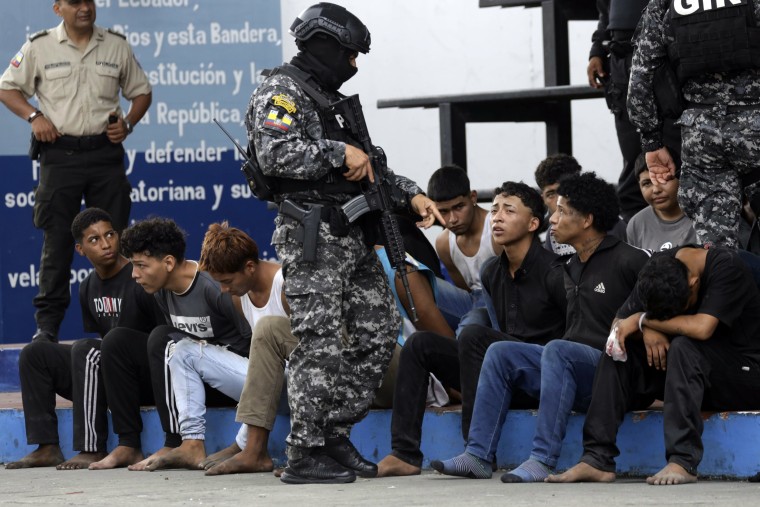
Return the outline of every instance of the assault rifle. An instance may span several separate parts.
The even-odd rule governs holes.
[[[416,322],[418,318],[408,280],[405,247],[398,223],[392,211],[409,206],[405,195],[395,184],[395,178],[388,172],[386,155],[381,148],[373,146],[367,128],[359,96],[355,94],[329,105],[344,114],[348,121],[352,133],[368,156],[374,173],[374,183],[367,180],[362,183],[362,194],[352,199],[341,207],[350,224],[369,211],[381,211],[381,229],[385,242],[385,248],[391,264],[402,281],[409,303],[411,320]],[[410,271],[417,270],[410,265]]]
[[[240,153],[245,162],[241,166],[241,170],[245,176],[252,193],[260,200],[273,202],[275,193],[269,184],[258,163],[255,153],[248,154],[228,131],[214,118],[214,122],[232,142]]]

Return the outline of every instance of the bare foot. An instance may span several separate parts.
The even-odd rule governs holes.
[[[226,448],[209,456],[201,462],[201,467],[207,470],[231,458],[242,451],[236,442]]]
[[[555,475],[549,475],[544,482],[559,483],[590,482],[602,482],[607,483],[614,482],[616,477],[615,472],[606,472],[593,467],[585,463],[581,462],[561,474]]]
[[[421,473],[421,468],[409,464],[393,455],[388,455],[377,464],[378,468],[377,477],[405,476],[418,475]]]
[[[17,469],[39,467],[45,467],[56,466],[64,461],[64,457],[58,444],[46,444],[39,445],[37,449],[18,461],[6,464],[5,469]]]
[[[171,450],[162,456],[148,459],[145,466],[145,471],[154,471],[160,469],[176,469],[183,468],[191,470],[197,470],[202,469],[200,464],[206,457],[204,440],[184,440],[179,447]]]
[[[126,467],[140,462],[144,457],[140,449],[119,445],[113,451],[104,458],[99,461],[94,462],[89,465],[89,470],[102,470],[120,468]]]
[[[693,483],[697,482],[697,476],[689,473],[681,466],[675,463],[668,463],[666,466],[653,476],[647,478],[647,483],[651,485],[675,485]]]
[[[246,449],[227,460],[206,470],[205,476],[245,473],[250,473],[271,472],[275,468],[271,458],[265,450],[261,452],[248,451],[248,446]]]
[[[173,447],[163,447],[157,451],[147,458],[132,465],[127,466],[128,470],[133,471],[145,471],[147,463],[152,460],[158,459],[174,449]]]
[[[79,454],[66,461],[56,466],[56,470],[76,470],[87,469],[91,463],[98,461],[106,457],[108,453],[102,452],[80,452]]]

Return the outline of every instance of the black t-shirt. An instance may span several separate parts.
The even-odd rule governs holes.
[[[132,266],[129,262],[113,277],[103,280],[93,270],[81,284],[79,290],[79,297],[85,331],[97,333],[102,337],[115,327],[125,327],[144,332],[149,332],[157,325],[163,321],[160,309],[152,296],[147,294],[142,287],[132,279]]]
[[[687,314],[701,313],[710,315],[718,319],[719,323],[711,339],[724,340],[740,352],[756,356],[760,355],[760,293],[748,268],[735,251],[726,248],[714,247],[708,250],[705,263],[705,268],[700,279],[700,287],[696,304]],[[636,288],[618,312],[617,316],[622,319],[645,309]],[[675,256],[680,249],[685,247],[681,247],[654,254]]]

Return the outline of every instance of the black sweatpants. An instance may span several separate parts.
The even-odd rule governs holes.
[[[119,438],[119,445],[141,449],[141,441],[140,437],[143,427],[140,409],[141,405],[155,405],[165,434],[165,447],[178,447],[182,441],[179,431],[178,414],[171,384],[170,372],[167,361],[175,337],[181,336],[174,327],[163,325],[157,327],[149,334],[126,328],[114,328],[103,338],[103,360],[104,378],[115,432]],[[216,407],[236,406],[237,402],[205,384],[207,406]]]
[[[415,332],[407,339],[401,351],[394,394],[391,425],[391,435],[392,455],[412,465],[421,467],[423,457],[420,447],[430,372],[446,387],[459,390],[460,375],[457,340],[429,332]]]
[[[703,429],[702,411],[751,410],[760,409],[760,362],[738,352],[731,346],[717,338],[701,341],[680,336],[672,339],[667,356],[667,370],[663,372],[647,366],[645,349],[642,340],[631,340],[626,343],[628,355],[627,362],[616,362],[606,355],[602,355],[594,381],[592,400],[585,421],[583,433],[584,452],[581,461],[603,471],[615,472],[615,458],[619,453],[616,443],[617,431],[627,411],[646,408],[655,399],[663,399],[664,430],[667,461],[681,466],[694,475],[703,455],[702,433]]]
[[[28,344],[22,350],[19,360],[19,369],[28,444],[59,444],[58,424],[55,408],[55,394],[73,401],[73,412],[74,450],[85,452],[105,452],[108,432],[106,396],[101,374],[101,341],[96,339],[82,339],[71,345],[66,345],[41,341]]]
[[[478,381],[485,354],[489,346],[494,343],[504,341],[520,341],[512,336],[485,326],[477,325],[468,325],[463,328],[458,337],[459,346],[458,353],[460,368],[460,380],[462,403],[462,433],[464,441],[467,441],[468,435],[473,413]],[[522,408],[523,397],[522,393],[515,393],[516,397],[513,404],[514,408]],[[535,401],[531,400],[532,405],[535,405]]]
[[[165,447],[178,447],[181,443],[177,415],[166,358],[171,340],[165,335],[155,336],[131,329],[118,327],[111,330],[104,338],[102,347],[105,385],[112,417],[114,432],[119,436],[119,445],[141,449],[141,441],[140,437],[143,427],[140,409],[141,405],[155,405],[165,434]]]

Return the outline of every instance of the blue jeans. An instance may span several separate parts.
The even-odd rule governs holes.
[[[248,365],[248,358],[243,357],[221,346],[210,344],[203,340],[185,338],[176,343],[168,361],[177,408],[181,435],[183,440],[205,440],[205,421],[206,403],[204,383],[235,400],[239,400],[244,386]]]
[[[456,330],[456,336],[465,325],[476,324],[491,327],[491,320],[486,310],[482,290],[477,290],[469,292],[443,280],[437,280],[436,287],[436,305],[451,327]]]
[[[514,390],[519,390],[540,400],[536,430],[531,457],[553,468],[558,460],[571,411],[586,411],[591,399],[592,386],[596,367],[602,352],[589,346],[565,340],[553,340],[545,346],[515,342],[498,342],[490,346],[485,357],[479,380],[474,410],[466,451],[489,462],[493,461]]]

